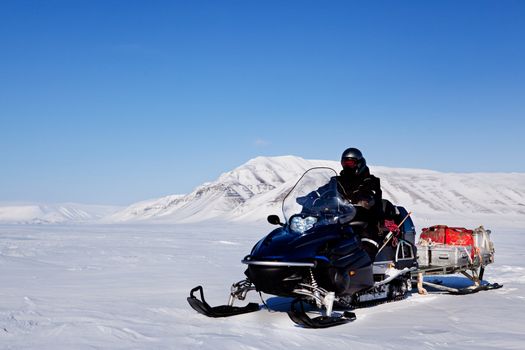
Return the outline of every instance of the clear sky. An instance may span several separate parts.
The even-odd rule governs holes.
[[[448,172],[525,172],[525,1],[310,1],[302,0],[176,1],[84,0],[44,1],[4,0],[0,2],[0,201],[71,202],[122,205],[171,194],[188,193],[204,181],[209,181],[257,156],[294,155],[310,159],[338,159],[345,147],[361,147],[369,164],[396,167],[424,168]]]

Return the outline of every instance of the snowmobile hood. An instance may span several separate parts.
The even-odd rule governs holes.
[[[334,225],[330,225],[306,234],[301,234],[288,230],[287,227],[277,229],[273,231],[255,245],[250,254],[242,261],[245,263],[257,261],[259,262],[263,261],[298,262],[311,262],[322,257],[318,255],[326,244],[334,240],[341,238],[341,232],[339,228]]]

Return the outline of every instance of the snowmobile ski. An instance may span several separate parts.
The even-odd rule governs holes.
[[[210,306],[205,300],[202,286],[197,286],[190,291],[190,297],[186,298],[191,307],[199,313],[209,317],[217,318],[220,317],[226,317],[253,312],[259,310],[259,303],[250,303],[243,307],[239,307],[228,305],[224,305],[213,307]],[[198,291],[200,292],[200,300],[193,294]]]
[[[294,300],[291,305],[291,308],[288,314],[291,320],[298,325],[307,328],[326,328],[330,327],[344,324],[355,320],[356,318],[355,313],[349,311],[345,311],[342,315],[332,316],[320,316],[313,318],[307,315],[304,309],[303,300],[299,298]],[[300,309],[297,309],[296,304],[300,304]]]

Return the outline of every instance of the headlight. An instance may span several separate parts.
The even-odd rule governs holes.
[[[317,221],[317,218],[309,216],[305,218],[303,218],[299,216],[296,216],[291,219],[290,224],[290,229],[295,232],[299,233],[303,233],[307,231],[313,227]]]

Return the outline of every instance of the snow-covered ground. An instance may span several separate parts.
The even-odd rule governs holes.
[[[422,296],[415,293],[402,301],[356,310],[357,320],[349,324],[328,329],[313,330],[296,327],[284,312],[289,300],[263,295],[274,311],[262,310],[258,312],[224,319],[212,319],[198,314],[189,307],[186,300],[190,289],[199,284],[204,284],[207,300],[213,305],[226,303],[230,284],[242,278],[244,268],[240,262],[258,239],[272,228],[269,224],[212,222],[176,225],[0,225],[0,349],[287,349],[523,349],[525,342],[525,253],[524,234],[519,217],[511,224],[488,216],[471,218],[471,222],[482,223],[493,231],[492,237],[496,247],[496,263],[488,267],[485,276],[487,280],[505,284],[502,289],[464,296],[437,294]],[[417,212],[414,218],[419,228],[427,223],[417,217]],[[261,301],[254,292],[248,301]],[[435,223],[447,223],[447,218],[437,218]]]

